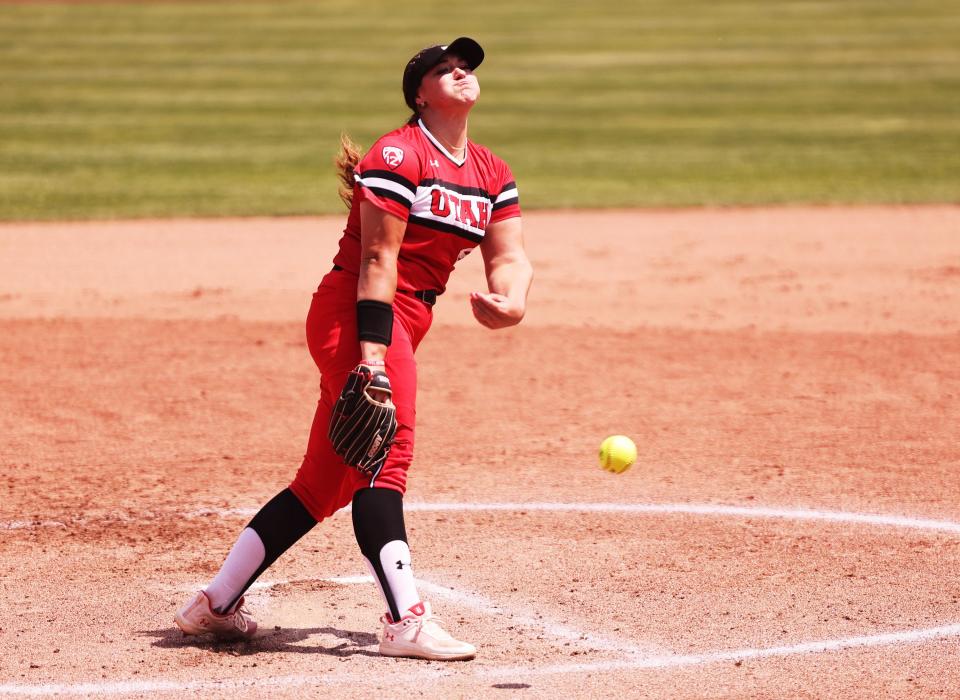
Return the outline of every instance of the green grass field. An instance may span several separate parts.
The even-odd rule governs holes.
[[[809,202],[957,202],[960,194],[960,4],[938,0],[596,0],[591,3],[500,0],[472,3],[321,0],[316,2],[0,4],[0,220],[194,215],[290,215],[340,212],[331,162],[342,129],[365,146],[407,117],[399,86],[404,61],[423,45],[467,34],[484,44],[489,58],[479,72],[483,95],[471,121],[471,138],[490,146],[513,165],[525,207],[598,207]]]

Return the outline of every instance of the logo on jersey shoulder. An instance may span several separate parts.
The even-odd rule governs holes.
[[[404,151],[398,147],[392,146],[384,146],[382,149],[382,158],[386,165],[392,170],[393,170],[400,166],[404,158]]]
[[[438,160],[434,159],[429,160],[429,165],[433,167],[437,167],[438,168],[440,164]]]

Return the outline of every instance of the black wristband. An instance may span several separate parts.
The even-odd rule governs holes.
[[[387,346],[391,344],[394,315],[392,305],[376,300],[359,300],[356,305],[357,313],[357,323],[359,340],[379,343]]]

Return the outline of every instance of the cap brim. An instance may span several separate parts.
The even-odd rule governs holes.
[[[477,68],[482,62],[485,56],[484,51],[478,42],[468,37],[459,37],[445,48],[443,55],[454,54],[463,59],[471,70]]]

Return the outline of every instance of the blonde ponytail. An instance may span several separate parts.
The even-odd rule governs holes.
[[[349,209],[352,205],[353,189],[355,184],[354,171],[363,154],[360,146],[353,142],[349,135],[341,132],[340,141],[340,151],[334,160],[339,182],[338,193],[341,199]]]

